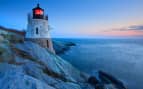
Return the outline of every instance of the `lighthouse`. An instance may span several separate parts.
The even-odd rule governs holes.
[[[28,14],[28,22],[25,38],[27,40],[29,40],[34,42],[45,48],[48,48],[51,52],[55,53],[55,52],[53,48],[52,40],[51,40],[49,31],[50,31],[48,23],[48,17],[46,14],[45,16],[44,9],[41,8],[39,4],[38,3],[36,7],[32,9],[32,13]]]

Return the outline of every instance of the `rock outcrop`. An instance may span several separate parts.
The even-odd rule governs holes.
[[[87,74],[83,73],[75,68],[69,63],[64,60],[60,57],[55,54],[52,53],[48,48],[44,48],[37,44],[30,41],[24,41],[23,36],[15,33],[7,33],[5,34],[0,34],[0,89],[124,89],[126,88],[122,87],[119,88],[112,83],[108,83],[108,84],[103,82],[103,77],[109,77],[102,72],[99,73],[102,80],[96,79],[96,77],[91,77]],[[54,40],[55,47],[57,52],[61,52],[65,50],[65,49],[69,49],[69,45],[70,46],[76,45],[72,43],[64,43],[63,45],[61,41],[60,43]],[[123,83],[121,83],[116,81],[116,83],[121,84]],[[112,79],[110,80],[114,80],[115,83],[115,79]]]
[[[17,41],[11,42],[11,39],[8,37],[1,36],[0,45],[0,88],[3,89],[94,89],[91,85],[86,82],[88,78],[88,75],[83,73],[79,71],[75,68],[69,63],[63,60],[63,59],[56,55],[50,52],[49,49],[42,48],[42,47],[35,43],[28,41],[19,41],[19,38],[12,39]]]
[[[53,46],[55,50],[56,54],[58,54],[59,55],[64,53],[69,50],[72,46],[76,46],[76,44],[72,42],[67,42],[56,40],[54,40],[53,43],[54,43]]]

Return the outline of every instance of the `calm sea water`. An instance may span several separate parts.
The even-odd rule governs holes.
[[[143,39],[81,39],[83,40],[79,39],[73,40],[73,39],[69,41],[76,42],[77,46],[71,48],[71,50],[70,50],[63,55],[61,55],[63,58],[71,63],[79,69],[83,71],[88,73],[92,73],[97,70],[101,70],[106,72],[114,76],[122,81],[126,84],[129,89],[143,89]],[[67,40],[65,39],[64,39],[65,41]]]

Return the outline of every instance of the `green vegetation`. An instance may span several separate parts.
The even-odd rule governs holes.
[[[2,55],[5,50],[4,48],[0,47],[0,57]]]
[[[24,42],[24,37],[20,35],[14,33],[11,33],[7,34],[0,34],[3,38],[11,42],[12,43],[20,43]]]

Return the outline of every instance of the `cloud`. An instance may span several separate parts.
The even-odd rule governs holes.
[[[137,25],[133,26],[131,26],[127,29],[130,30],[143,30],[143,25]]]
[[[130,26],[122,28],[114,28],[109,30],[105,30],[102,32],[101,33],[102,35],[115,36],[143,36],[143,25],[134,25]]]
[[[134,26],[130,26],[125,28],[119,28],[115,29],[117,28],[113,29],[112,30],[116,31],[114,30],[119,31],[143,31],[143,25],[132,25]]]

